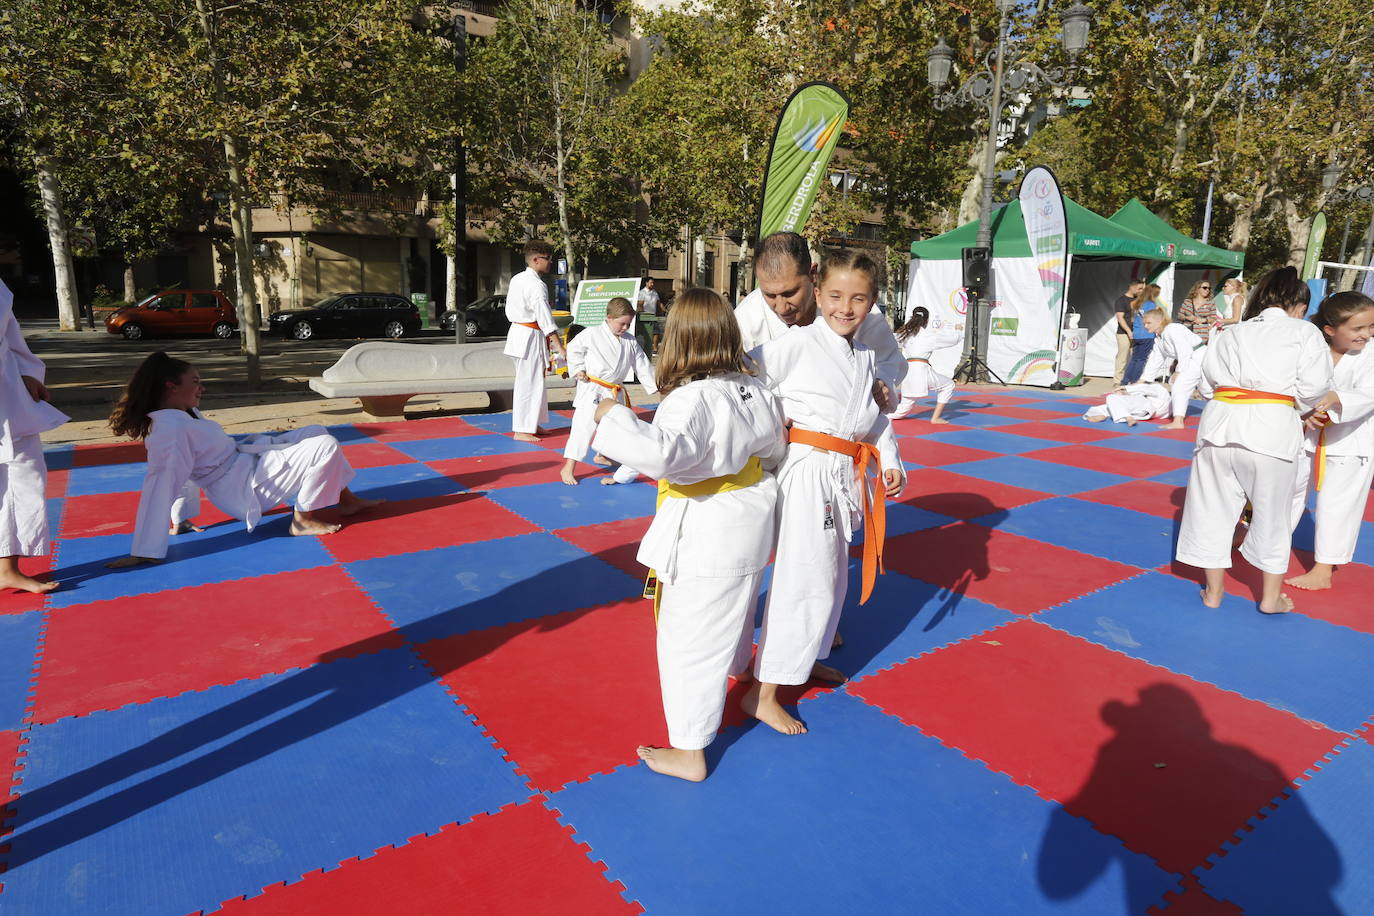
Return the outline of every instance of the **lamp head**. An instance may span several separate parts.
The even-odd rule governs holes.
[[[937,39],[937,43],[928,53],[928,82],[931,87],[938,91],[948,84],[950,77],[955,56],[955,52],[945,41],[942,36]]]
[[[1321,181],[1323,189],[1329,191],[1334,189],[1340,181],[1344,170],[1338,161],[1334,160],[1323,168],[1321,175]]]
[[[1087,46],[1092,17],[1092,10],[1080,0],[1076,1],[1061,14],[1063,31],[1062,44],[1071,61],[1075,60]]]

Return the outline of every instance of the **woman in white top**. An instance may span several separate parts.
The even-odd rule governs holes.
[[[192,517],[198,509],[199,490],[203,488],[213,504],[228,515],[244,520],[250,532],[265,513],[283,502],[293,501],[296,507],[289,531],[294,535],[325,535],[342,527],[319,518],[316,511],[338,503],[341,515],[349,515],[382,502],[356,496],[345,485],[355,476],[334,439],[323,427],[313,426],[276,434],[257,434],[237,442],[197,410],[204,389],[197,369],[160,351],[149,356],[134,374],[109,420],[114,433],[144,440],[148,457],[130,556],[106,564],[112,569],[162,560],[167,552],[169,517],[175,522]]]
[[[932,424],[948,424],[941,416],[945,405],[950,399],[956,386],[953,380],[935,371],[930,364],[930,357],[936,351],[961,344],[963,339],[962,327],[956,326],[928,327],[929,311],[919,306],[914,308],[906,323],[895,334],[908,366],[908,371],[900,386],[901,399],[897,408],[887,416],[892,420],[903,418],[910,414],[918,399],[928,396],[931,390],[937,391],[935,407],[929,419]]]
[[[1186,326],[1172,322],[1163,309],[1157,308],[1144,313],[1142,319],[1145,329],[1156,336],[1156,341],[1141,379],[1152,381],[1164,374],[1172,362],[1177,364],[1171,380],[1173,422],[1167,428],[1184,429],[1189,401],[1200,380],[1206,343]]]
[[[1268,614],[1290,611],[1293,603],[1281,591],[1291,546],[1291,505],[1304,429],[1299,411],[1309,409],[1331,388],[1332,366],[1327,346],[1318,328],[1303,319],[1310,293],[1293,267],[1284,267],[1265,275],[1251,295],[1244,320],[1221,335],[1205,351],[1201,382],[1204,393],[1211,396],[1200,421],[1176,553],[1178,561],[1204,569],[1207,581],[1201,597],[1208,608],[1221,606],[1225,569],[1230,567],[1233,534],[1248,499],[1253,517],[1241,549],[1242,556],[1263,573],[1263,592],[1258,610]]]
[[[1306,447],[1294,489],[1292,523],[1296,527],[1306,502],[1309,482],[1316,477],[1314,568],[1286,583],[1305,590],[1330,588],[1334,567],[1352,562],[1374,473],[1374,355],[1367,343],[1374,334],[1374,300],[1356,291],[1337,293],[1323,301],[1312,321],[1326,337],[1334,366],[1332,388],[1305,418]]]

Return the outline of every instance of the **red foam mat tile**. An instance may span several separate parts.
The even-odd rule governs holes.
[[[1365,522],[1374,522],[1374,498],[1370,498],[1367,500],[1363,518]]]
[[[944,469],[923,469],[909,473],[907,487],[899,501],[933,512],[960,519],[972,519],[1048,498],[1050,494],[958,474]]]
[[[65,497],[69,476],[69,470],[63,469],[61,470],[48,470],[47,475],[45,493],[45,498],[51,499]]]
[[[403,639],[341,568],[317,568],[73,606],[52,611],[46,629],[43,664],[35,683],[34,718],[39,722],[139,702],[330,660],[401,646]]]
[[[1021,435],[1032,438],[1068,443],[1087,443],[1105,441],[1127,435],[1108,428],[1078,426],[1060,423],[1042,422],[1028,422],[995,427],[996,431]]]
[[[1367,633],[1374,633],[1374,614],[1370,613],[1369,596],[1374,594],[1374,568],[1360,563],[1352,563],[1335,570],[1332,588],[1313,591],[1285,586],[1284,591],[1294,603],[1295,612]],[[1232,557],[1233,566],[1227,571],[1224,582],[1226,593],[1258,601],[1262,591],[1262,574],[1252,566],[1236,550]],[[1157,570],[1202,584],[1204,580],[1202,570],[1175,561]],[[1314,557],[1310,551],[1295,550],[1290,558],[1290,565],[1286,577],[1301,575],[1313,567]]]
[[[378,422],[367,422],[354,424],[354,429],[371,437],[374,441],[383,443],[455,437],[481,434],[486,431],[457,417],[440,417],[415,420],[405,420]]]
[[[17,614],[41,609],[46,601],[44,596],[14,589],[0,588],[0,614]],[[21,573],[43,581],[48,581],[53,567],[53,559],[51,555],[40,557],[19,557],[18,566]]]
[[[1029,421],[1044,421],[1061,419],[1066,415],[1061,411],[1054,411],[1031,407],[1009,406],[998,406],[987,412],[994,415],[1022,419]],[[996,427],[999,431],[1006,427]]]
[[[621,520],[594,525],[558,530],[553,533],[632,576],[641,577],[647,573],[646,568],[638,562],[636,556],[640,543],[648,529],[653,517],[649,517]]]
[[[1032,621],[1019,621],[908,662],[851,686],[849,691],[1054,801],[1174,872],[1195,867],[1344,739],[1342,735],[1269,706],[1159,668]]]
[[[959,401],[970,402],[970,406],[981,404],[1000,406],[1033,406],[1040,402],[1036,399],[1004,393],[1006,389],[1000,387],[959,386],[956,390],[954,399]]]
[[[1189,466],[1190,460],[1084,445],[1068,445],[1022,453],[1022,457],[1035,459],[1061,465],[1137,478],[1145,478],[1157,476]]]
[[[535,532],[539,529],[528,521],[478,494],[462,493],[383,503],[379,506],[345,519],[344,528],[320,541],[332,556],[343,563]]]
[[[345,458],[353,469],[361,469],[410,463],[415,460],[409,455],[382,442],[358,442],[340,446]]]
[[[1145,480],[1136,480],[1093,491],[1076,494],[1073,498],[1137,511],[1161,518],[1177,518],[1181,516],[1186,487]]]
[[[94,494],[67,497],[64,504],[60,528],[62,538],[74,538],[133,533],[140,496],[138,490],[114,493]],[[217,508],[202,495],[200,512],[193,521],[198,526],[205,527],[228,522],[242,525],[241,521],[232,518]]]
[[[899,452],[902,460],[927,466],[938,466],[951,465],[999,457],[999,453],[939,442],[917,437],[902,436],[898,441]],[[903,431],[899,420],[898,433]]]
[[[618,887],[605,879],[603,870],[571,836],[538,796],[525,803],[443,829],[434,835],[415,837],[403,846],[385,847],[367,858],[348,860],[336,869],[308,874],[298,883],[268,887],[262,895],[226,902],[224,912],[237,916],[373,916],[384,913],[442,916],[458,913],[485,916],[565,913],[589,916],[627,916],[643,909],[622,899]]]
[[[147,454],[143,441],[114,444],[76,445],[73,450],[73,467],[86,467],[146,462]]]
[[[562,455],[543,451],[522,451],[505,454],[466,457],[427,462],[429,467],[449,477],[469,491],[483,491],[507,487],[558,481],[563,460]],[[592,476],[600,476],[597,472],[606,470],[590,464],[578,464],[574,475],[578,480]]]
[[[926,406],[918,408],[919,413],[911,416],[891,421],[895,432],[900,437],[924,436],[933,433],[954,431],[971,428],[952,421],[942,424],[936,424],[929,421],[928,416],[934,406],[932,402]]]
[[[16,730],[0,730],[0,824],[5,820],[4,807],[15,798],[14,789],[17,784],[13,778],[18,768],[19,752],[24,733]]]
[[[887,568],[1016,613],[1034,613],[1103,588],[1140,573],[1137,568],[967,522],[938,527],[887,539],[883,560]]]

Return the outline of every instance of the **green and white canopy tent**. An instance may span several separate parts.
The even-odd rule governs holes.
[[[1221,283],[1228,277],[1239,273],[1244,267],[1245,253],[1212,246],[1184,235],[1148,208],[1136,198],[1132,198],[1111,217],[1112,222],[1138,233],[1164,238],[1175,246],[1175,256],[1172,270],[1152,281],[1158,283],[1174,308],[1181,303],[1195,283],[1204,280],[1211,282],[1215,291],[1219,291]],[[1226,311],[1219,299],[1219,310]]]
[[[1175,244],[1157,234],[1141,233],[1103,217],[1065,198],[1068,235],[1067,310],[1078,314],[1090,337],[1084,371],[1089,375],[1112,375],[1116,350],[1112,305],[1133,277],[1145,277],[1155,268],[1173,263]],[[988,363],[1005,381],[1048,386],[1055,380],[1056,342],[1064,314],[1045,314],[1041,282],[1030,247],[1019,201],[1013,201],[992,213],[992,283],[988,294],[992,305],[993,331],[988,340]],[[967,295],[962,288],[962,249],[975,245],[978,223],[973,221],[944,234],[911,244],[908,308],[923,305],[931,311],[931,325],[963,324],[968,311]],[[937,370],[949,375],[961,355],[953,348],[933,354],[932,363]],[[1037,341],[1028,360],[1025,339]]]

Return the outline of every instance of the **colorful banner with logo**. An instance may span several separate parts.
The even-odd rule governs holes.
[[[808,217],[849,112],[849,101],[838,88],[828,82],[807,83],[795,91],[783,109],[776,127],[763,187],[758,239],[779,231],[801,232]]]
[[[1318,275],[1316,266],[1319,260],[1327,228],[1327,218],[1323,210],[1314,217],[1308,238],[1306,254],[1303,265],[1301,278],[1305,280],[1313,279]]]
[[[573,323],[585,327],[593,327],[605,320],[608,302],[613,298],[624,297],[633,305],[636,299],[641,281],[639,277],[596,280],[585,280],[579,283],[571,310],[573,315]]]

